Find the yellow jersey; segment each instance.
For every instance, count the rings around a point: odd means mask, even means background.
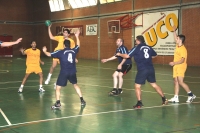
[[[58,40],[58,45],[57,46],[54,50],[54,51],[59,50],[63,50],[64,48],[64,40],[65,40],[63,36],[54,36],[54,38],[57,42]],[[75,42],[70,38],[67,39],[70,41],[70,47],[71,49],[75,47]]]
[[[40,65],[40,50],[38,49],[33,50],[32,48],[28,48],[30,49],[26,49],[24,52],[27,56],[26,60],[26,64],[27,66],[30,65],[38,65],[36,66]]]
[[[184,45],[180,46],[176,45],[176,48],[174,54],[174,60],[172,61],[176,62],[179,61],[183,58],[185,58],[184,62],[181,64],[178,65],[187,65],[187,50]]]

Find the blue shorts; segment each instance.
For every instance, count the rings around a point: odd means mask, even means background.
[[[155,71],[154,68],[149,68],[147,69],[139,70],[136,75],[135,82],[137,84],[145,84],[145,82],[146,80],[151,83],[155,83],[156,81],[155,75]]]
[[[66,86],[69,79],[70,83],[75,84],[77,84],[77,80],[76,73],[70,74],[72,73],[63,73],[61,72],[58,77],[56,85],[61,86]]]

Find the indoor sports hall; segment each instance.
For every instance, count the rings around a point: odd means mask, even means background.
[[[200,19],[198,15],[200,11],[200,0],[148,0],[42,0],[0,0],[0,12],[1,16],[0,21],[0,132],[5,133],[200,133],[200,122],[199,118],[200,106],[200,61],[199,57],[200,27]],[[129,55],[132,48],[136,48],[142,44],[137,44],[137,37],[141,35],[145,38],[145,43],[157,53],[156,59],[152,57],[153,66],[155,70],[156,82],[161,88],[165,97],[169,100],[167,104],[162,105],[162,98],[148,82],[141,86],[141,99],[144,106],[133,108],[138,101],[135,85],[139,69],[135,57],[131,58],[132,62],[132,68],[123,77],[123,83],[122,87],[123,93],[114,95],[110,93],[113,88],[113,73],[117,71],[119,63],[117,53],[119,48],[117,44],[117,39],[123,39],[123,45],[128,49]],[[55,87],[62,68],[62,59],[54,69],[48,82],[46,82],[49,77],[50,69],[54,61],[51,57],[47,57],[44,51],[44,45],[51,54],[58,52],[54,49],[58,48],[58,41],[52,38],[56,36],[61,36],[63,47],[65,38],[64,34],[65,28],[70,30],[69,38],[77,45],[79,44],[77,40],[77,33],[80,40],[80,47],[76,59],[76,68],[77,84],[80,88],[86,105],[82,106],[79,97],[76,92],[73,85],[68,81],[67,85],[60,90],[60,99],[61,107],[57,108],[52,108],[57,100],[58,88],[55,91]],[[184,74],[184,82],[192,92],[186,92],[180,83],[180,89],[178,95],[179,102],[170,102],[171,98],[175,97],[174,68],[177,65],[175,61],[176,50],[183,47],[187,48],[187,54],[182,57],[186,62],[187,68]],[[39,53],[38,63],[42,71],[41,75],[33,72],[27,79],[26,83],[22,86],[22,81],[27,74],[28,67],[27,62],[32,62],[36,61],[35,55],[27,53],[28,48]],[[175,33],[185,35],[185,40],[181,47],[174,37]],[[191,93],[196,96],[187,102]],[[147,51],[143,51],[145,58],[148,54]],[[72,63],[71,59],[68,55],[68,60]],[[109,59],[113,56],[113,60]],[[38,82],[42,81],[42,85]],[[24,88],[20,91],[20,87]]]

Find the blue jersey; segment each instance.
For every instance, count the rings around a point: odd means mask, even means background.
[[[123,45],[121,45],[118,49],[117,47],[116,54],[119,53],[124,54],[128,54],[128,52],[127,48]],[[130,58],[126,59],[126,60],[123,65],[132,64],[131,58]],[[120,63],[121,63],[123,59],[121,56],[117,56],[119,64]]]
[[[60,61],[61,70],[59,70],[63,73],[72,73],[70,74],[76,73],[76,65],[75,61],[76,55],[77,54],[79,50],[79,46],[76,46],[76,47],[72,49],[68,48],[66,48],[62,50],[56,51],[51,53],[51,57],[56,58],[58,58]]]
[[[132,48],[129,52],[128,55],[131,57],[135,56],[134,57],[134,59],[137,65],[137,69],[139,70],[146,69],[153,67],[152,58],[152,56],[156,56],[157,54],[152,48],[144,43],[138,45],[137,46]]]
[[[1,45],[1,44],[4,42],[0,41],[0,47]]]

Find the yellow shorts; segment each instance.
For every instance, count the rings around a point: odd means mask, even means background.
[[[174,66],[173,69],[173,78],[178,77],[184,77],[185,75],[185,71],[186,73],[187,66]]]
[[[53,61],[57,61],[58,63],[59,65],[60,63],[60,62],[58,58],[53,58]]]
[[[33,73],[37,74],[42,72],[42,70],[40,66],[31,65],[27,65],[26,72],[27,73]]]

